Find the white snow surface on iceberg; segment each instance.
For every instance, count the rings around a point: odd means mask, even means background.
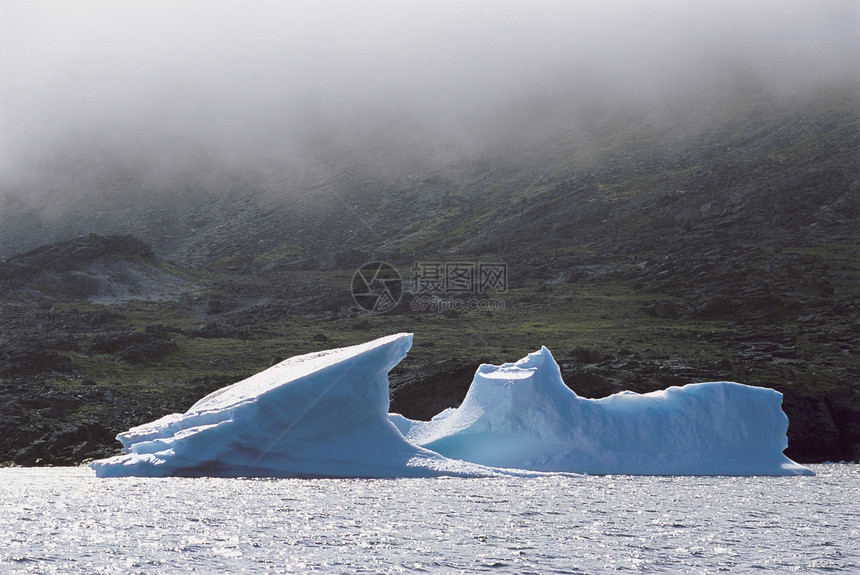
[[[355,346],[293,357],[247,379],[211,393],[194,404],[186,413],[169,415],[119,434],[125,454],[91,463],[98,477],[126,476],[413,477],[448,475],[463,476],[484,476],[508,473],[444,457],[408,442],[388,419],[388,371],[405,356],[412,343],[412,334],[397,334]]]
[[[412,344],[412,334],[397,334],[359,345],[298,356],[204,397],[183,414],[173,414],[118,434],[125,454],[91,463],[99,477],[133,476],[395,477],[531,475],[541,472],[613,474],[674,474],[767,475],[812,474],[785,457],[787,418],[781,410],[781,394],[772,390],[725,382],[693,384],[644,395],[625,392],[600,400],[582,399],[564,385],[558,366],[546,347],[513,364],[480,366],[462,406],[444,411],[427,423],[388,413],[388,371],[404,357]]]
[[[429,422],[413,421],[392,413],[392,420],[410,441],[449,457],[496,467],[508,467],[540,471],[599,474],[676,475],[812,475],[813,471],[784,457],[788,420],[781,408],[782,395],[774,390],[727,382],[696,383],[641,395],[626,391],[598,400],[581,398],[564,385],[559,368],[548,349],[544,348],[515,363],[480,366],[460,408],[445,410]]]

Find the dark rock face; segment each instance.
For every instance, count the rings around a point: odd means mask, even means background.
[[[12,461],[18,465],[29,466],[41,464],[68,463],[76,462],[99,453],[109,453],[105,448],[105,444],[109,442],[110,433],[97,421],[85,420],[78,423],[66,425],[50,431],[14,453]]]
[[[838,443],[841,454],[841,460],[852,461],[860,461],[860,390],[847,386],[830,391],[824,396],[831,418],[838,433]]]
[[[10,273],[11,277],[32,274],[38,271],[48,271],[60,273],[78,270],[83,265],[105,256],[136,256],[144,258],[154,258],[154,253],[148,245],[133,236],[101,236],[94,233],[74,240],[41,247],[26,253],[9,258],[0,272]]]
[[[802,461],[839,461],[852,459],[849,453],[843,453],[839,441],[839,431],[834,422],[826,402],[823,398],[789,395],[783,399],[783,409],[789,417],[789,428],[788,432],[789,446],[785,453],[790,458]]]
[[[11,342],[4,344],[0,340],[0,377],[4,377],[28,375],[32,376],[47,372],[52,372],[64,374],[71,374],[76,371],[70,358],[45,347],[44,343],[37,341],[31,341]]]
[[[201,397],[233,381],[229,378],[215,375],[191,379],[186,382],[187,393],[181,398],[170,400],[143,401],[126,390],[96,384],[90,380],[77,380],[59,385],[50,384],[35,378],[15,378],[0,384],[0,462],[12,462],[18,465],[75,465],[87,460],[108,457],[117,453],[119,445],[115,437],[117,433],[170,413],[183,411]]]
[[[477,366],[472,364],[463,364],[454,360],[438,365],[424,368],[405,370],[395,368],[389,376],[391,395],[390,411],[415,420],[428,420],[446,408],[459,406],[467,393]]]
[[[680,313],[680,308],[675,302],[667,301],[661,301],[652,305],[650,311],[655,317],[673,319],[679,317]]]
[[[96,278],[88,274],[78,271],[68,271],[57,274],[54,281],[59,290],[68,294],[72,297],[79,298],[85,298],[93,294],[99,293],[102,287],[101,282]]]
[[[138,299],[155,299],[176,298],[195,289],[191,283],[163,268],[148,245],[131,236],[102,236],[92,234],[72,240],[39,248],[23,254],[12,256],[6,263],[0,263],[0,289],[9,300],[27,301],[28,297],[37,295],[47,299],[84,299],[106,303]]]
[[[95,418],[79,418],[71,415],[84,404],[94,404],[105,400],[105,391],[93,388],[73,391],[26,381],[11,381],[0,387],[0,461],[11,461],[20,465],[59,464],[75,464],[87,457],[110,454],[114,451],[115,431],[109,431],[110,421],[102,421]]]
[[[115,354],[121,360],[134,364],[143,364],[160,359],[176,349],[176,344],[170,340],[169,330],[163,325],[147,326],[143,332],[133,333],[118,336],[110,335],[98,337],[90,348],[90,353],[108,353]]]
[[[591,364],[598,363],[602,359],[600,354],[597,350],[584,348],[579,347],[570,351],[569,354],[578,361],[585,364]]]

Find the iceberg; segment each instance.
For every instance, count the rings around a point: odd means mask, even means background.
[[[462,406],[444,411],[427,423],[388,413],[388,371],[404,358],[412,343],[412,334],[396,334],[359,345],[297,356],[202,398],[182,414],[172,414],[118,434],[124,454],[91,463],[98,476],[346,477],[527,476],[543,473],[730,475],[784,475],[813,473],[785,457],[787,419],[781,409],[781,395],[773,390],[725,382],[693,384],[644,395],[626,392],[598,400],[581,398],[565,386],[551,352],[544,348],[513,364],[479,366]]]
[[[428,422],[410,420],[396,414],[390,417],[409,441],[449,457],[496,467],[508,467],[548,472],[570,472],[590,474],[671,475],[813,475],[813,471],[784,457],[788,420],[781,408],[782,395],[778,391],[730,382],[696,383],[645,394],[626,391],[601,399],[583,399],[564,384],[559,367],[546,347],[512,364],[480,366],[461,406],[447,409]]]
[[[132,476],[309,477],[378,477],[485,476],[509,473],[447,458],[408,442],[388,418],[388,371],[405,356],[412,343],[412,334],[397,334],[359,345],[297,356],[280,363],[249,378],[216,391],[199,400],[185,414],[173,414],[118,434],[124,454],[91,463],[98,477]]]

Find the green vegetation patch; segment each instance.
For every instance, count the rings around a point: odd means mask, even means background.
[[[264,253],[254,258],[253,262],[259,265],[264,265],[289,258],[301,256],[302,250],[300,246],[292,244],[287,244]]]

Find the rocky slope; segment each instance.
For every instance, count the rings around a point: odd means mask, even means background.
[[[0,279],[8,297],[21,290],[53,296],[59,299],[80,298],[102,303],[112,303],[132,299],[175,298],[194,289],[194,285],[160,266],[150,246],[131,236],[102,236],[91,234],[72,241],[43,246],[26,253],[13,256],[0,264]]]
[[[858,114],[853,98],[825,98],[816,102],[759,109],[689,132],[634,123],[621,130],[575,134],[470,159],[442,170],[419,165],[386,179],[348,164],[312,192],[289,201],[239,185],[227,193],[176,196],[154,204],[120,197],[92,215],[80,207],[48,232],[37,213],[20,213],[0,230],[6,258],[0,265],[0,461],[69,463],[112,451],[115,432],[171,411],[183,410],[199,396],[289,355],[361,341],[393,331],[415,331],[417,347],[392,375],[392,409],[414,418],[426,418],[461,401],[477,363],[512,361],[544,344],[556,354],[568,385],[583,396],[599,397],[625,388],[643,392],[692,381],[728,379],[779,389],[790,419],[788,456],[803,462],[859,458],[860,446],[860,198]],[[363,313],[349,295],[350,278],[358,266],[371,259],[389,260],[406,277],[415,261],[505,262],[508,280],[504,310],[433,313],[411,311],[408,300],[386,315]],[[119,229],[142,238],[86,235],[15,255],[14,246],[33,247],[38,237]]]

